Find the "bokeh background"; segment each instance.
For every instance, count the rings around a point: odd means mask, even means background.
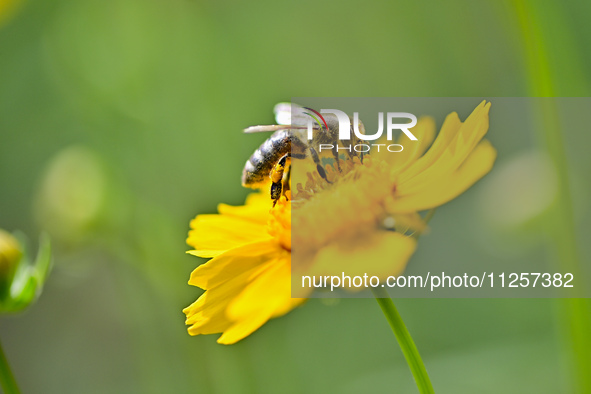
[[[181,310],[199,296],[201,290],[186,285],[190,273],[202,260],[184,254],[189,220],[198,213],[213,213],[218,203],[241,204],[246,194],[239,181],[243,163],[265,137],[240,134],[244,126],[272,122],[272,105],[295,96],[589,96],[591,60],[591,3],[576,1],[533,1],[526,3],[498,1],[395,2],[367,1],[320,2],[152,0],[67,0],[0,2],[0,228],[25,231],[33,246],[43,230],[53,239],[55,266],[40,300],[23,314],[0,318],[0,337],[24,393],[319,393],[412,392],[416,389],[407,365],[374,299],[316,300],[265,326],[235,346],[217,345],[215,336],[188,337]],[[439,210],[412,263],[435,258],[555,261],[559,268],[563,257],[589,263],[588,202],[591,134],[585,128],[561,134],[567,159],[557,164],[561,147],[543,132],[491,131],[489,137],[500,152],[495,171],[463,196]],[[591,386],[577,371],[591,370],[590,343],[578,340],[589,316],[589,303],[547,299],[401,299],[396,302],[421,352],[438,393],[558,393],[589,392]]]

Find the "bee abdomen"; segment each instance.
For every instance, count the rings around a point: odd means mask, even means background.
[[[248,160],[245,165],[242,176],[242,185],[248,187],[257,187],[269,182],[269,174],[280,158],[291,151],[291,135],[289,129],[284,129],[276,132],[259,147]]]

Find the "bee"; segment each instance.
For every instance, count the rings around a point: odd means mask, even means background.
[[[331,150],[334,161],[339,172],[341,171],[338,145],[345,145],[347,153],[351,159],[359,154],[349,147],[349,142],[344,142],[339,140],[338,118],[331,114],[324,115],[322,124],[313,124],[313,140],[308,140],[307,135],[308,123],[310,119],[308,110],[312,112],[316,112],[311,109],[288,103],[278,103],[274,109],[277,125],[267,125],[251,126],[244,130],[245,133],[268,132],[274,132],[252,155],[246,162],[242,174],[242,185],[251,188],[259,188],[264,187],[270,182],[270,196],[274,206],[276,202],[290,190],[290,180],[291,160],[311,157],[315,164],[317,172],[326,182],[330,183],[317,151],[316,147],[320,144],[330,144],[334,147]],[[364,126],[360,123],[360,129]],[[353,125],[352,119],[349,124]]]

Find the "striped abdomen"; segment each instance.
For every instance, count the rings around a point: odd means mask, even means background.
[[[282,157],[291,152],[292,148],[292,144],[298,153],[304,153],[306,148],[304,143],[297,139],[289,129],[283,129],[277,131],[256,150],[246,163],[242,175],[242,185],[248,187],[258,187],[270,182],[269,175],[276,164]]]

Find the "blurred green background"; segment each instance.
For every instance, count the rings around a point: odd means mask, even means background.
[[[264,327],[235,346],[217,345],[215,336],[189,337],[181,311],[201,293],[186,284],[190,273],[202,260],[184,254],[189,220],[198,213],[214,213],[219,202],[242,204],[247,193],[239,184],[243,163],[265,137],[240,134],[245,126],[272,122],[272,105],[295,96],[527,96],[537,92],[527,53],[536,43],[525,40],[513,3],[492,1],[400,2],[362,1],[320,2],[145,0],[32,0],[19,4],[0,27],[0,228],[25,231],[34,242],[42,230],[53,238],[55,266],[40,300],[25,313],[0,319],[0,336],[24,393],[319,393],[412,392],[416,389],[407,365],[374,299],[315,300]],[[396,302],[421,352],[438,393],[569,393],[575,390],[567,324],[562,321],[569,308],[563,301],[548,299],[401,299]],[[468,260],[555,259],[544,228],[556,226],[547,212],[553,198],[514,220],[499,220],[488,196],[505,182],[493,173],[466,194],[439,210],[412,263],[444,256]],[[555,96],[589,96],[591,60],[591,3],[578,1],[538,2],[526,6],[540,29],[530,32],[544,44]],[[585,152],[591,137],[585,130],[564,135],[573,197],[576,234],[580,241],[589,239],[590,156]],[[488,135],[500,152],[496,166],[511,175],[511,163],[544,154],[545,140],[534,134],[492,129]],[[535,179],[530,187],[548,194],[545,167],[534,159],[533,174],[526,173],[521,181]],[[588,241],[580,252],[583,262],[591,252]],[[502,208],[520,212],[524,206],[511,206]]]

